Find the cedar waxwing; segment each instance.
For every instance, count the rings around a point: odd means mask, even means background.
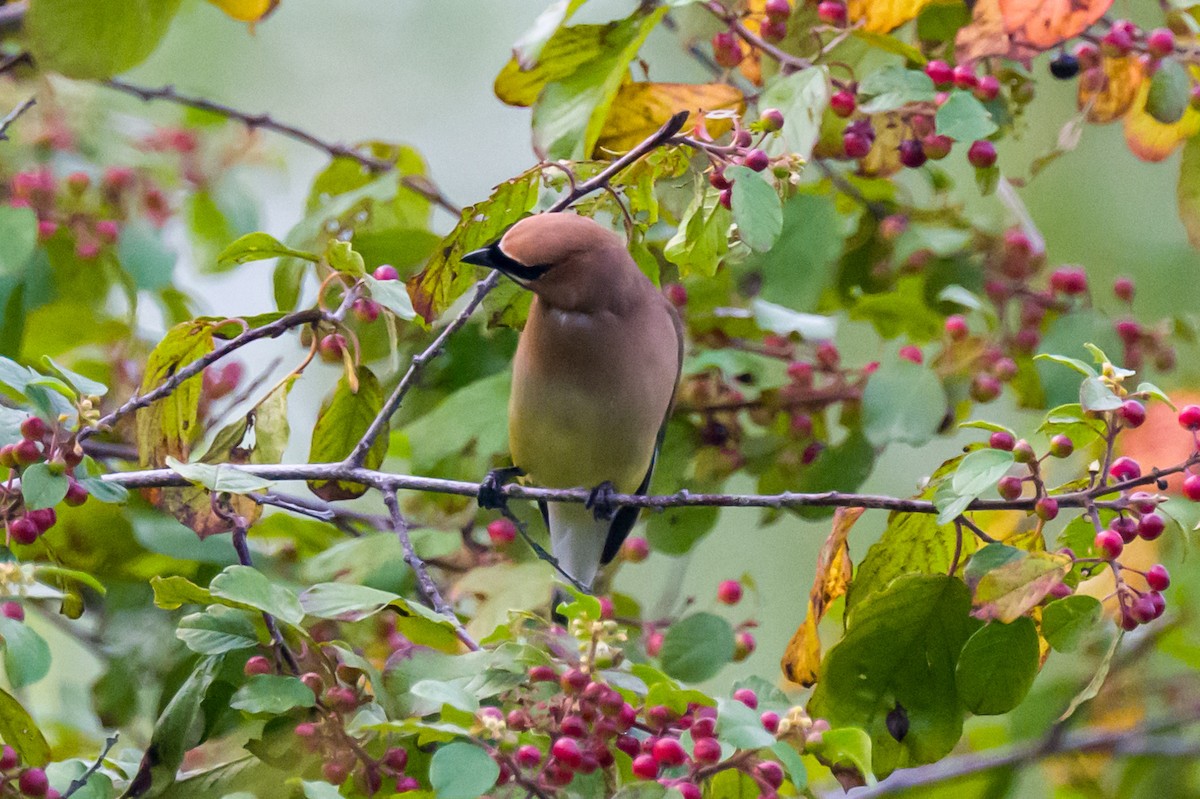
[[[604,493],[646,493],[679,378],[683,354],[682,324],[673,306],[638,268],[620,236],[588,218],[566,213],[544,213],[517,222],[500,240],[463,258],[465,262],[496,269],[535,294],[515,356],[509,412],[509,442],[515,473],[524,473],[532,483],[549,488],[593,487],[594,510],[577,503],[538,503],[550,532],[552,552],[561,568],[583,585],[590,586],[599,567],[611,561],[638,517],[638,508],[623,507],[614,514],[604,503]]]

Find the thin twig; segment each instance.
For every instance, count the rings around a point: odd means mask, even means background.
[[[299,674],[300,670],[294,655],[291,651],[283,637],[274,618],[270,613],[263,611],[261,615],[265,625],[279,655],[293,674]],[[247,526],[245,520],[238,515],[233,514],[234,528],[232,532],[232,542],[239,559],[239,563],[244,566],[253,567],[253,563],[247,542]],[[218,504],[214,500],[214,507]]]
[[[17,106],[2,119],[0,119],[0,141],[9,141],[7,133],[8,129],[13,123],[19,117],[35,105],[36,101],[36,97],[31,97],[26,100]]]
[[[472,651],[480,649],[479,645],[469,634],[458,619],[453,609],[443,598],[436,584],[429,574],[424,562],[416,553],[409,534],[409,527],[400,512],[397,494],[393,491],[384,493],[384,499],[389,511],[392,526],[402,546],[405,562],[413,571],[416,577],[419,589],[436,612],[442,615],[454,626],[457,636]]]
[[[501,274],[494,272],[476,284],[474,294],[468,303],[427,348],[413,357],[407,370],[386,402],[358,443],[348,456],[345,462],[351,466],[361,466],[372,445],[382,433],[427,364],[440,353],[449,337],[463,326],[485,297],[499,282]],[[656,132],[590,179],[573,187],[571,191],[549,208],[548,212],[561,212],[580,198],[607,186],[612,177],[650,152],[665,144],[683,127],[688,115],[686,111],[675,115]]]
[[[298,127],[277,121],[267,114],[250,114],[205,98],[182,94],[170,85],[154,88],[142,87],[117,79],[109,79],[101,84],[110,88],[136,97],[144,101],[162,100],[213,113],[242,123],[252,129],[264,129],[283,135],[325,152],[334,158],[345,158],[353,160],[372,172],[381,173],[395,169],[395,162],[366,155],[351,147],[322,139]],[[461,208],[443,196],[429,180],[421,176],[405,175],[399,180],[404,186],[429,200],[456,217],[461,214]]]
[[[67,799],[86,786],[89,780],[102,766],[104,760],[118,741],[119,733],[115,732],[106,739],[104,747],[95,760],[84,773],[72,781],[66,790],[62,795],[62,799]]]

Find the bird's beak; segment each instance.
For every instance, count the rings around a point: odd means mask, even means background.
[[[462,262],[478,266],[482,266],[490,268],[497,268],[497,264],[494,257],[496,246],[494,243],[483,248],[478,249],[468,253],[461,258]]]

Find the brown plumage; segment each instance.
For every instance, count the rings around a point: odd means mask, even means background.
[[[463,259],[498,269],[535,294],[513,364],[513,387],[509,409],[509,437],[513,461],[534,484],[554,488],[593,487],[609,482],[618,493],[645,493],[679,376],[683,351],[682,328],[674,308],[635,265],[621,237],[588,218],[567,214],[545,214],[529,217],[513,226],[500,241]],[[554,503],[542,510],[550,530],[553,553],[565,571],[581,582],[590,585],[600,564],[610,561],[637,518],[637,509],[623,508],[610,519],[598,519],[580,504]]]

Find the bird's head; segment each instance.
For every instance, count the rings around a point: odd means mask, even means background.
[[[566,310],[589,311],[609,306],[620,298],[630,280],[641,276],[620,236],[589,218],[567,213],[544,213],[523,219],[511,227],[502,238],[488,246],[467,254],[462,260],[467,263],[489,267],[501,272],[523,287],[532,291],[548,305]]]

